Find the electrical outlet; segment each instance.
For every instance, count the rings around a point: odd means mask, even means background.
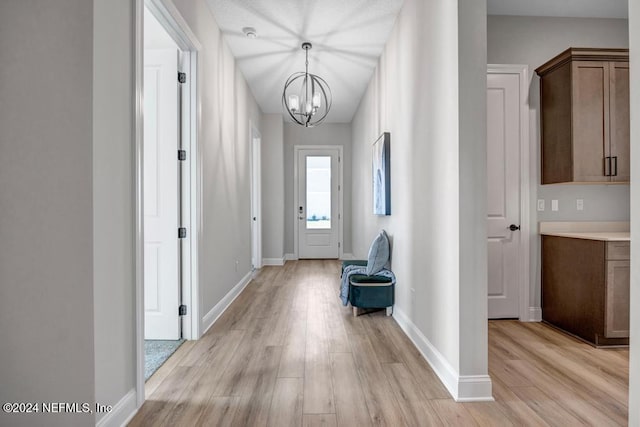
[[[555,199],[551,201],[551,207],[552,211],[558,211],[559,209],[558,200],[555,200]]]
[[[576,209],[579,211],[583,211],[584,209],[584,200],[582,199],[576,199]]]
[[[537,202],[537,211],[545,211],[545,200],[543,199],[538,199]]]

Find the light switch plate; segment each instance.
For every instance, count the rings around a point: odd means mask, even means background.
[[[544,211],[545,209],[545,200],[543,199],[538,199],[537,202],[537,211]]]
[[[554,199],[554,200],[551,201],[551,207],[552,211],[558,211],[559,209],[558,202],[559,201]]]
[[[576,209],[579,211],[583,211],[584,209],[584,200],[582,199],[576,199]]]

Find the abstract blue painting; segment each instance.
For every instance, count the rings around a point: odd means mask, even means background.
[[[375,215],[391,215],[390,190],[390,132],[384,132],[373,144],[372,166],[373,176],[373,209]]]

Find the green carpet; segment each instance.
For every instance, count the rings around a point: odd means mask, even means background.
[[[180,346],[185,340],[181,339],[179,340],[145,340],[145,381],[149,379],[155,372]]]

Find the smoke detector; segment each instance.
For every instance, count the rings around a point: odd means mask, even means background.
[[[245,36],[251,39],[255,39],[257,37],[257,33],[255,28],[253,27],[245,27],[241,29]]]

